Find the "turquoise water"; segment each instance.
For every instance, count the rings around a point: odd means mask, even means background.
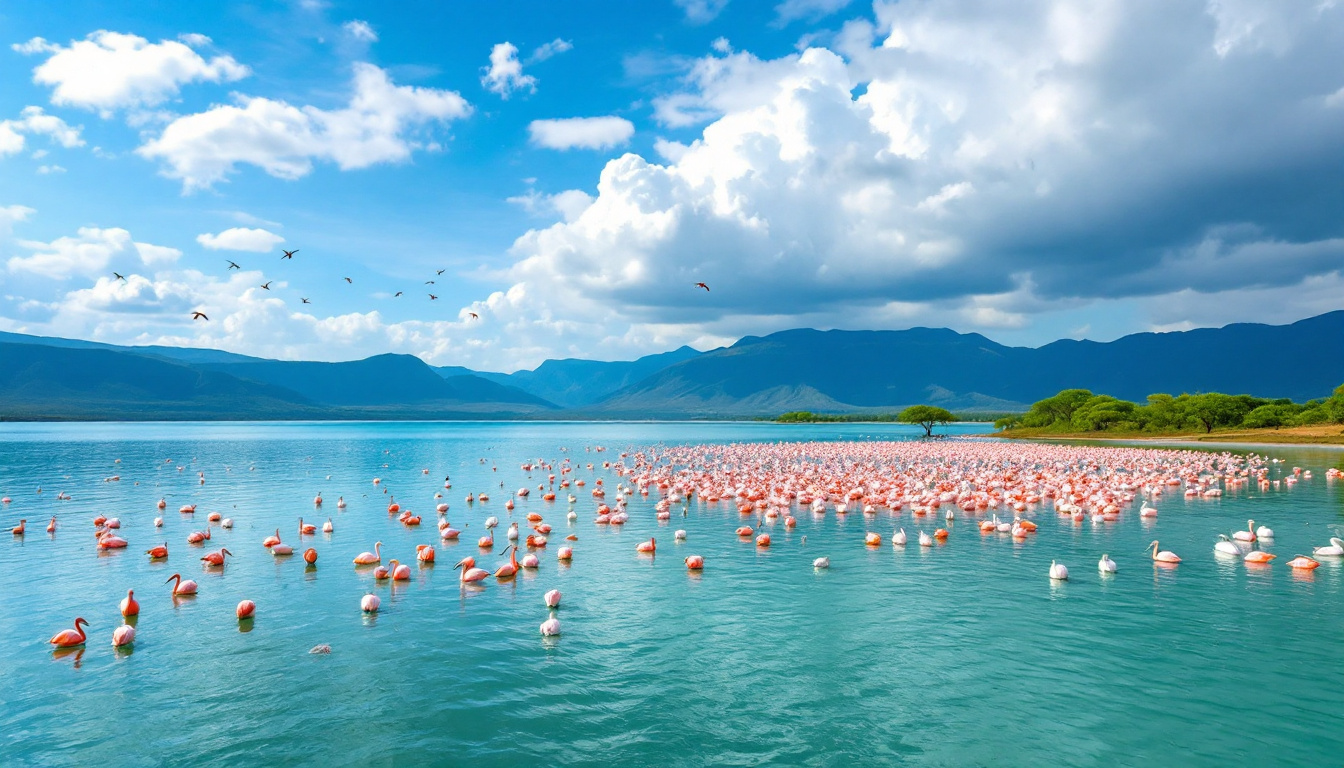
[[[1074,526],[1044,511],[1038,534],[1018,545],[958,521],[946,548],[864,548],[864,530],[912,529],[910,514],[800,516],[795,531],[774,530],[775,546],[761,551],[732,535],[740,520],[732,506],[692,503],[686,516],[657,524],[649,500],[632,500],[629,525],[598,528],[586,489],[579,489],[573,566],[557,566],[568,504],[543,502],[535,491],[513,514],[541,511],[555,529],[539,570],[509,583],[461,588],[451,565],[475,547],[487,514],[509,519],[502,503],[520,486],[536,487],[546,473],[519,469],[526,460],[572,458],[590,483],[624,448],[679,442],[908,437],[909,429],[893,425],[569,424],[0,425],[0,493],[15,499],[0,515],[6,528],[27,517],[28,535],[0,539],[0,764],[7,766],[295,764],[350,765],[1123,765],[1340,764],[1344,750],[1342,568],[1331,563],[1298,578],[1282,562],[1338,533],[1344,488],[1323,478],[1344,456],[1332,450],[1259,449],[1317,474],[1290,490],[1230,492],[1218,501],[1165,497],[1158,521]],[[1241,527],[1249,516],[1276,529],[1278,561],[1261,572],[1213,558],[1215,533]],[[433,505],[445,475],[452,475],[448,519],[464,530],[461,543],[441,545],[436,566],[415,567],[414,544],[438,542]],[[389,589],[350,563],[376,541],[413,568],[412,582]],[[126,588],[134,588],[142,607],[133,652],[115,652],[109,641]],[[82,653],[54,654],[45,641],[78,615],[91,621],[90,640]],[[99,554],[91,520],[98,513],[120,517],[127,550]],[[297,556],[277,561],[260,544],[278,526],[285,542],[320,551],[315,570]],[[562,636],[542,639],[543,592],[562,589]],[[236,522],[199,549],[184,541],[215,509]],[[1155,569],[1141,550],[1154,537],[1186,559],[1177,570]],[[383,486],[426,521],[409,530],[387,514]],[[163,581],[175,571],[200,582],[200,596],[175,603]],[[204,572],[197,558],[223,545],[237,554],[222,572]],[[336,532],[300,539],[295,530],[300,515],[318,524],[332,517]],[[244,597],[259,604],[251,631],[241,632],[232,609]],[[1045,576],[1052,558],[1070,565],[1074,579],[1054,587]],[[382,612],[365,618],[357,605],[368,590],[382,596]],[[1121,570],[1103,582],[1093,564],[1109,551]],[[690,552],[706,556],[703,575],[688,575],[681,559]],[[168,563],[150,563],[142,551],[167,539]],[[638,557],[633,544],[658,535],[658,556]],[[160,496],[168,501],[161,532],[152,526]],[[484,489],[494,498],[468,507],[464,496]],[[810,560],[826,553],[831,570],[814,573]],[[199,504],[194,520],[175,511],[184,503]],[[43,531],[52,513],[61,525],[53,537]],[[689,541],[672,545],[674,528],[687,529]],[[308,654],[319,642],[332,645],[331,655]],[[319,514],[310,500],[320,490],[327,501]],[[477,559],[493,570],[498,554]]]

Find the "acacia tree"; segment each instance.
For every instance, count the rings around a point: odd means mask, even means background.
[[[940,424],[945,424],[955,420],[955,415],[945,409],[927,405],[917,405],[908,407],[900,412],[897,416],[898,422],[921,425],[925,430],[927,437],[931,437],[933,426]]]

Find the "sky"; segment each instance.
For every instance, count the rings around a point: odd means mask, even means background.
[[[417,354],[429,363],[508,372],[554,358],[627,359],[688,344],[703,350],[787,328],[894,329],[941,325],[1018,345],[1248,322],[1284,323],[1344,307],[1344,4],[1331,0],[879,0],[646,0],[642,2],[62,2],[7,1],[0,14],[0,330],[129,344],[200,346],[281,359],[347,360],[388,352]]]

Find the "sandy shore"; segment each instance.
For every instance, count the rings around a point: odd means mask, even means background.
[[[1278,446],[1335,446],[1344,448],[1344,427],[1339,424],[1319,424],[1293,427],[1254,429],[1218,430],[1210,433],[1198,432],[1186,432],[1170,434],[1095,432],[1054,433],[1039,429],[1022,429],[986,434],[995,437],[1014,439],[1081,440],[1113,442],[1209,445],[1224,444],[1247,447],[1255,445]]]

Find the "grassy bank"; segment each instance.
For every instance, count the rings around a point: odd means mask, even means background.
[[[991,433],[996,437],[1027,439],[1145,440],[1156,441],[1231,442],[1297,444],[1344,444],[1344,428],[1339,424],[1316,424],[1275,428],[1240,428],[1216,429],[1211,432],[1200,430],[1165,431],[1159,432],[1139,430],[1070,431],[1047,427],[1036,428],[1020,427]]]

